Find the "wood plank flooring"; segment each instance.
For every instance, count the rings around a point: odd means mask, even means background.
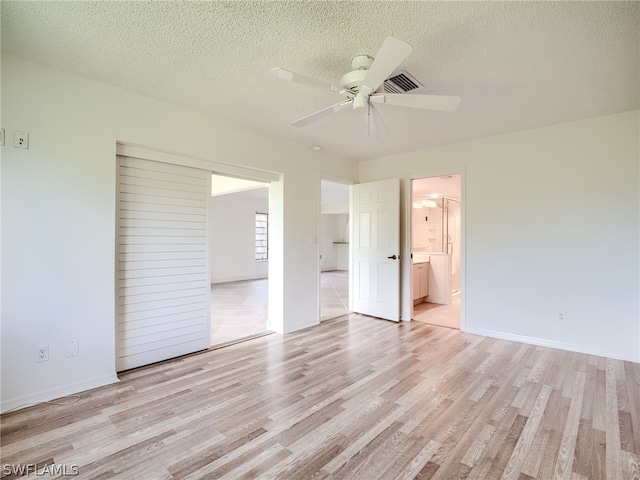
[[[627,480],[640,479],[640,364],[477,336],[455,330],[416,322],[398,324],[356,315],[325,321],[319,326],[283,336],[273,335],[124,373],[120,383],[81,393],[79,401],[68,406],[42,405],[3,415],[1,427],[3,478],[16,478],[5,466],[38,464],[40,468],[77,468],[79,479],[364,479],[404,479]],[[32,473],[24,478],[43,478]]]

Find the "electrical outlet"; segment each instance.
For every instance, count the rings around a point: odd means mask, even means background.
[[[566,314],[565,312],[561,312],[558,314],[558,318],[561,322],[565,322],[566,320]]]
[[[29,148],[29,134],[28,132],[16,131],[14,137],[14,147],[18,148],[27,149]]]
[[[65,357],[75,357],[79,355],[79,343],[77,339],[70,339],[72,340],[67,340],[65,343]]]
[[[36,363],[48,361],[49,359],[49,346],[47,345],[44,345],[37,347],[36,354]]]

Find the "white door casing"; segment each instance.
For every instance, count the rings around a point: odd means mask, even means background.
[[[117,335],[116,370],[120,371],[133,368],[201,350],[210,346],[208,249],[207,221],[211,173],[205,170],[179,165],[123,156],[118,156],[116,291]]]
[[[352,256],[352,284],[351,288],[353,305],[352,311],[360,313],[399,322],[400,315],[400,179],[390,179],[382,181],[360,184],[352,186],[352,210],[350,216],[352,224],[351,246]]]

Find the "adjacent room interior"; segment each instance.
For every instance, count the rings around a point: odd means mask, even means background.
[[[268,218],[269,210],[268,183],[217,175],[212,175],[211,198],[209,208],[209,251],[211,279],[211,296],[210,311],[211,325],[210,346],[218,346],[270,332],[268,325]]]
[[[460,329],[461,280],[462,228],[461,174],[445,174],[437,176],[412,180],[411,211],[412,271],[413,313],[412,319],[425,323]]]
[[[349,313],[349,192],[349,185],[321,179],[320,203],[321,207],[320,242],[320,322]]]

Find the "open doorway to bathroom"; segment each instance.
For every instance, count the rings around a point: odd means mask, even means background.
[[[220,346],[268,333],[268,251],[269,186],[265,183],[213,174],[209,211],[210,261],[211,281],[210,346]]]
[[[320,249],[320,322],[349,313],[349,185],[321,179],[321,214],[319,247]]]
[[[461,280],[460,276],[461,256],[461,174],[451,174],[412,180],[411,232],[412,238],[412,264],[413,319],[425,323],[460,329],[461,313]]]

